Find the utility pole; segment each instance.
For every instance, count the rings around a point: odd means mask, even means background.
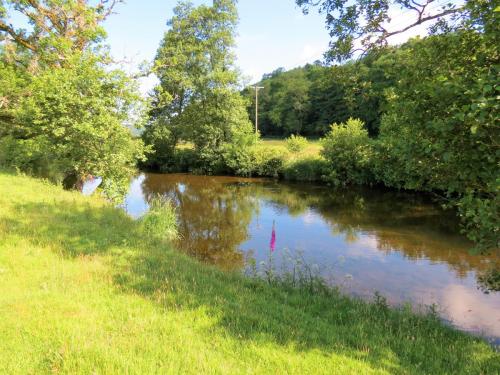
[[[264,89],[264,87],[259,86],[255,85],[254,87],[255,91],[255,131],[256,137],[258,134],[258,92],[260,89]]]

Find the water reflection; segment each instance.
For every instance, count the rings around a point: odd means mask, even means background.
[[[287,184],[261,179],[246,179],[227,177],[145,174],[134,180],[125,202],[125,209],[136,218],[148,209],[148,200],[158,193],[170,198],[177,207],[181,237],[178,246],[191,255],[227,270],[243,269],[249,256],[257,263],[269,258],[269,243],[274,221],[276,230],[276,250],[273,254],[279,268],[282,255],[286,249],[300,251],[307,263],[320,265],[325,277],[332,277],[335,283],[342,284],[346,292],[370,299],[377,290],[395,305],[409,300],[413,305],[438,303],[442,317],[462,329],[481,333],[489,337],[500,338],[500,296],[499,292],[483,293],[478,284],[480,276],[500,267],[500,256],[499,252],[486,256],[473,256],[468,253],[471,244],[458,233],[458,224],[453,212],[444,212],[427,198],[411,194],[372,189],[362,190],[335,191],[324,186]]]

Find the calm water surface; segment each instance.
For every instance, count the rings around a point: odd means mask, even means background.
[[[132,182],[124,207],[132,217],[140,217],[148,208],[148,200],[157,194],[170,197],[176,206],[182,240],[178,242],[180,248],[200,260],[214,264],[225,270],[244,270],[250,259],[258,264],[269,259],[272,227],[275,221],[276,249],[272,256],[277,268],[281,269],[286,253],[299,254],[306,263],[316,268],[330,282],[341,287],[346,292],[370,300],[376,291],[386,297],[389,303],[396,305],[409,302],[414,306],[437,304],[442,318],[460,329],[486,336],[498,345],[500,341],[500,292],[485,293],[480,278],[489,270],[500,267],[500,254],[497,252],[489,256],[473,256],[468,253],[471,243],[460,235],[454,213],[445,213],[427,198],[411,194],[376,189],[339,191],[323,186],[279,183],[271,180],[198,176],[175,174],[142,174]]]

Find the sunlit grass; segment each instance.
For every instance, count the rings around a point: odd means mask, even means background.
[[[435,317],[417,316],[407,310],[390,310],[383,304],[368,304],[330,292],[312,294],[306,291],[268,285],[261,281],[248,279],[201,264],[175,251],[165,240],[146,236],[140,224],[98,198],[89,198],[31,178],[0,173],[0,374],[37,374],[42,373],[89,374],[217,373],[364,374],[495,374],[500,371],[499,356],[484,342],[443,326]]]
[[[319,139],[313,139],[315,140],[308,139],[308,146],[304,150],[300,152],[298,156],[302,157],[319,156],[322,149],[321,143]],[[265,147],[286,147],[286,143],[285,139],[269,138],[262,138],[262,145]]]

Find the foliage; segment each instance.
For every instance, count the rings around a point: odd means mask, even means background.
[[[491,292],[500,292],[500,270],[496,268],[491,268],[478,276],[478,282],[482,291],[487,294]]]
[[[324,56],[330,61],[341,61],[354,57],[358,52],[363,53],[381,47],[387,46],[389,37],[403,33],[412,28],[425,24],[430,25],[432,30],[450,30],[457,27],[457,21],[467,15],[468,7],[461,5],[457,5],[452,2],[431,6],[435,0],[425,0],[421,2],[404,0],[356,0],[352,2],[333,0],[295,0],[296,4],[301,7],[306,14],[313,8],[317,7],[318,11],[326,15],[326,25],[332,40],[330,44],[331,49]],[[391,23],[393,15],[391,13],[396,8],[413,15],[407,16],[407,22]]]
[[[500,247],[500,198],[497,193],[493,192],[487,195],[484,193],[480,195],[472,190],[462,195],[455,204],[458,206],[458,211],[463,223],[462,232],[476,244],[472,250],[476,253],[492,250],[497,251]]]
[[[93,51],[105,37],[106,33],[100,24],[105,21],[112,12],[116,4],[122,2],[121,0],[110,1],[106,0],[101,0],[97,2],[66,0],[45,0],[35,1],[13,0],[0,0],[0,41],[4,42],[10,55],[16,62],[20,62],[32,72],[51,66],[65,66],[69,62],[67,57],[76,53],[89,52]],[[12,18],[17,20],[19,27],[10,23]],[[26,24],[30,24],[30,28],[26,28]]]
[[[285,73],[283,69],[279,69],[264,77],[264,79],[257,84],[265,87],[260,93],[259,105],[262,118],[260,128],[263,134],[278,134],[282,135],[297,134],[304,132],[307,124],[307,119],[310,109],[311,102],[309,97],[311,81],[308,76],[308,72],[304,69],[295,69]],[[253,98],[252,91],[248,89],[244,91],[248,98]],[[254,117],[253,107],[254,103],[249,108],[250,115]],[[251,103],[251,99],[247,102]]]
[[[142,143],[133,139],[131,133],[125,126],[130,123],[130,118],[140,118],[141,103],[134,83],[122,72],[111,67],[109,58],[102,44],[105,34],[101,24],[111,12],[116,2],[103,1],[91,4],[86,1],[61,0],[53,1],[29,1],[5,0],[0,2],[0,38],[2,42],[0,49],[0,125],[1,164],[65,183],[67,187],[80,187],[83,180],[90,175],[102,177],[104,190],[109,198],[120,198],[126,189],[128,177],[135,167],[137,160],[142,158],[144,151]],[[26,30],[22,21],[27,21],[31,28]],[[15,19],[15,26],[8,23],[10,19]]]
[[[153,69],[160,81],[154,92],[150,123],[146,127],[143,139],[154,147],[155,153],[151,159],[152,166],[164,163],[180,140],[192,142],[199,157],[204,173],[218,173],[223,167],[222,153],[224,149],[235,147],[247,147],[253,143],[252,128],[245,110],[245,103],[237,90],[238,80],[238,73],[234,66],[234,57],[231,49],[234,45],[234,39],[237,16],[236,6],[234,0],[215,0],[212,6],[201,5],[197,7],[181,1],[174,10],[174,16],[168,23],[170,28],[165,34],[157,53]]]
[[[283,147],[274,147],[270,148],[260,145],[254,149],[254,156],[256,172],[256,175],[261,176],[278,178],[281,174],[284,166],[288,155],[287,149]]]
[[[198,167],[199,163],[200,164],[198,156],[194,149],[190,148],[176,148],[171,158],[167,164],[163,164],[161,170],[164,172],[191,172]]]
[[[424,191],[439,191],[458,206],[465,221],[465,232],[482,247],[495,248],[498,244],[499,231],[498,206],[498,166],[500,162],[498,151],[499,128],[497,122],[499,106],[498,99],[498,43],[491,43],[489,35],[470,30],[465,30],[452,34],[428,37],[424,40],[411,42],[399,50],[397,58],[403,61],[399,66],[401,77],[391,91],[387,111],[382,120],[375,167],[378,177],[388,186]]]
[[[23,68],[11,63],[6,57],[5,49],[0,44],[0,138],[6,134],[5,130],[12,126],[16,115],[16,110],[25,93],[24,88],[29,84],[30,76]]]
[[[382,313],[377,306],[336,294],[326,296],[303,290],[274,286],[233,273],[226,273],[198,262],[174,250],[173,246],[146,238],[135,221],[112,206],[94,197],[89,198],[28,178],[0,174],[0,278],[2,304],[11,308],[0,309],[0,372],[9,374],[46,373],[86,374],[147,373],[245,373],[249,368],[258,373],[279,373],[285,369],[292,374],[317,373],[338,373],[493,374],[499,372],[499,355],[486,342],[444,326],[440,321],[402,309],[389,309]]]
[[[302,157],[288,161],[284,169],[283,174],[285,180],[311,182],[322,182],[331,171],[331,165],[323,157],[315,156],[305,156],[307,157]]]
[[[149,209],[146,214],[143,215],[140,220],[140,224],[145,234],[150,238],[156,238],[169,241],[174,240],[178,238],[177,221],[176,213],[171,201],[160,196],[149,199]]]
[[[364,184],[372,182],[371,167],[370,165],[373,152],[372,142],[370,139],[362,121],[350,118],[346,123],[332,125],[331,130],[322,141],[323,147],[322,155],[330,164],[330,170],[326,180],[334,185]]]
[[[253,150],[249,147],[240,147],[237,145],[226,144],[224,148],[223,155],[223,162],[229,173],[239,176],[244,176],[248,177],[252,176],[255,172],[256,166],[254,154]]]
[[[119,195],[125,191],[129,175],[133,171],[137,159],[142,157],[143,149],[140,142],[133,140],[128,129],[123,126],[138,98],[129,80],[119,71],[107,71],[91,56],[79,55],[71,57],[71,68],[62,67],[44,70],[31,78],[31,83],[23,90],[32,93],[22,99],[17,109],[14,124],[3,128],[1,133],[9,137],[1,144],[9,149],[7,157],[3,160],[7,165],[60,181],[64,179],[73,185],[91,175],[102,177],[105,191],[110,196]]]
[[[287,155],[287,150],[282,147],[277,147],[267,148],[260,144],[250,147],[227,147],[224,153],[224,163],[227,168],[227,172],[236,175],[249,177],[253,176],[272,177],[277,178],[281,174]]]
[[[299,134],[318,137],[324,136],[328,131],[331,124],[345,122],[349,117],[358,118],[364,121],[371,136],[377,135],[381,116],[385,106],[385,90],[393,85],[397,77],[397,70],[393,65],[398,62],[393,58],[394,48],[387,48],[380,51],[372,52],[362,59],[337,66],[325,66],[318,62],[288,71],[280,69],[265,75],[258,85],[265,88],[259,92],[259,128],[263,136],[287,136],[291,134]],[[247,99],[248,105],[247,109],[251,119],[255,121],[255,95],[251,89],[245,89],[242,93]]]
[[[297,153],[302,151],[305,150],[308,145],[308,143],[307,139],[301,136],[297,135],[291,135],[290,137],[286,139],[286,146],[289,151],[293,153]]]

